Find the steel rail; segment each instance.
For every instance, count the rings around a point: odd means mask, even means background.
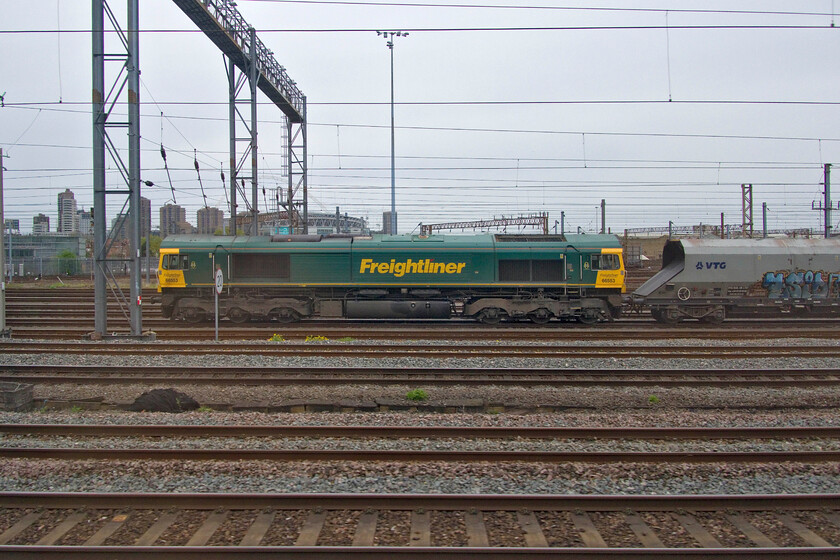
[[[103,343],[78,344],[74,343],[34,343],[2,342],[0,346],[1,353],[126,354],[150,353],[161,354],[254,354],[278,356],[306,356],[403,357],[505,357],[580,358],[624,357],[635,358],[701,358],[788,357],[798,358],[815,357],[840,357],[840,345],[822,346],[780,345],[744,346],[698,346],[690,345],[666,346],[560,345],[526,345],[492,344],[473,346],[457,344],[435,344],[411,345],[334,343],[302,343],[286,342],[274,344],[260,343],[181,344],[148,344],[127,343],[118,345]]]
[[[360,384],[375,382],[381,385],[428,384],[440,385],[575,386],[651,386],[746,387],[832,386],[840,384],[840,369],[778,369],[768,370],[686,369],[682,370],[638,369],[611,371],[571,368],[447,368],[315,367],[276,368],[270,367],[180,366],[172,373],[150,366],[104,366],[13,364],[0,364],[0,381],[45,384],[102,384],[171,383],[201,385],[268,385],[272,386],[337,385]]]
[[[525,558],[584,558],[594,560],[610,560],[617,557],[623,560],[670,560],[682,558],[694,558],[732,560],[764,558],[795,559],[837,558],[837,548],[808,547],[804,548],[709,548],[693,549],[603,548],[599,549],[511,547],[426,547],[360,546],[278,547],[274,546],[256,547],[206,546],[128,547],[103,546],[99,547],[4,546],[0,546],[0,555],[9,560],[28,559],[48,559],[77,560],[153,558],[157,560],[204,560],[297,558],[317,560],[371,559],[394,560],[416,560],[420,559],[455,560],[478,558],[492,560],[521,560]]]
[[[731,329],[703,330],[681,330],[665,329],[653,324],[646,328],[633,330],[594,326],[559,328],[552,332],[523,328],[510,331],[491,332],[468,329],[463,332],[451,330],[439,330],[437,325],[431,325],[426,329],[414,331],[404,331],[395,323],[390,330],[359,327],[355,329],[340,329],[311,326],[307,329],[290,329],[281,325],[264,324],[246,328],[231,328],[222,324],[219,336],[223,341],[266,340],[276,333],[280,333],[288,340],[303,340],[314,332],[332,340],[344,338],[359,340],[458,340],[470,341],[493,340],[530,341],[576,341],[583,340],[622,341],[673,340],[686,339],[715,341],[720,340],[752,341],[798,339],[833,340],[840,338],[840,328],[802,327],[769,330],[742,325]],[[81,327],[76,325],[76,319],[68,318],[61,323],[76,326],[50,327],[40,325],[41,320],[32,318],[40,323],[36,326],[18,324],[13,321],[9,324],[17,338],[52,340],[77,340],[87,337],[93,330],[90,326]],[[147,325],[159,341],[212,341],[216,337],[212,328],[183,325],[158,327]],[[112,334],[127,335],[128,331],[112,328]]]
[[[492,494],[346,494],[300,493],[296,494],[260,493],[124,493],[0,492],[0,508],[82,508],[187,509],[212,510],[217,508],[247,510],[270,508],[281,510],[309,510],[316,509],[363,510],[367,509],[394,510],[410,510],[422,509],[440,511],[466,510],[497,511],[624,511],[629,509],[639,511],[726,511],[830,510],[840,508],[840,494],[794,494],[660,495]]]
[[[246,326],[221,323],[220,338],[224,340],[265,339],[280,331],[287,339],[302,339],[314,333],[331,338],[350,338],[365,340],[531,340],[540,341],[579,340],[584,337],[588,340],[674,340],[682,338],[701,340],[758,340],[799,339],[803,338],[836,340],[840,335],[840,324],[835,320],[830,325],[812,320],[773,322],[746,321],[741,323],[718,325],[713,328],[701,326],[663,326],[650,321],[622,320],[616,323],[605,323],[594,326],[582,325],[553,325],[549,327],[524,324],[505,325],[492,329],[468,321],[432,322],[419,320],[411,322],[411,328],[406,328],[406,322],[353,322],[344,320],[333,322],[314,320],[292,325],[275,323],[254,323]],[[35,316],[9,320],[17,337],[55,340],[80,339],[93,331],[91,324],[80,323],[78,316],[69,317],[57,323],[63,326],[46,326],[47,321]],[[175,323],[151,319],[147,327],[152,328],[159,340],[213,340],[216,332],[209,326]],[[115,334],[129,334],[125,329],[113,328]],[[119,324],[121,317],[115,317],[113,323]]]
[[[507,438],[542,439],[613,439],[617,440],[638,439],[673,440],[768,439],[840,438],[840,426],[796,427],[537,427],[409,426],[337,426],[287,425],[265,426],[239,425],[142,425],[120,424],[0,424],[0,433],[23,435],[52,435],[94,437],[107,436],[136,437],[257,437],[280,438],[303,437],[380,438],[477,438],[484,439]]]
[[[619,319],[619,320],[592,325],[557,321],[538,325],[525,322],[504,323],[491,328],[469,319],[431,320],[384,320],[376,321],[308,319],[297,323],[258,322],[232,323],[224,319],[220,324],[224,331],[243,332],[281,329],[285,332],[310,331],[315,328],[333,332],[364,336],[366,328],[385,334],[396,327],[398,335],[407,337],[415,333],[438,337],[446,333],[463,337],[474,337],[482,333],[550,338],[551,334],[590,332],[639,331],[639,335],[657,332],[661,335],[672,331],[689,335],[695,333],[709,337],[753,327],[789,338],[794,334],[798,337],[825,337],[825,333],[837,332],[840,328],[836,319],[744,320],[732,320],[712,328],[703,324],[663,325],[647,318]],[[41,311],[32,309],[15,312],[8,321],[20,329],[49,328],[57,331],[63,329],[81,331],[89,329],[92,322],[87,318],[93,310],[64,311],[56,308]],[[213,331],[212,322],[196,324],[173,321],[162,316],[157,310],[145,310],[149,326],[159,333],[170,333],[186,328],[195,329],[199,332]],[[119,326],[120,315],[113,314],[113,318]],[[754,337],[759,333],[745,333]],[[795,333],[789,332],[793,328],[797,329]]]
[[[580,463],[603,464],[613,463],[692,464],[726,463],[735,464],[772,463],[815,463],[840,462],[840,451],[732,452],[572,452],[512,451],[443,451],[421,450],[277,450],[255,449],[140,449],[118,448],[8,447],[0,449],[0,457],[5,458],[72,460],[121,460],[238,461],[242,460],[295,462],[301,461],[406,462],[441,462],[460,463],[481,462],[554,463]]]

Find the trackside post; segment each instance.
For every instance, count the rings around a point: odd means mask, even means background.
[[[222,268],[217,268],[215,275],[215,339],[218,343],[219,337],[219,296],[222,292],[224,283]]]

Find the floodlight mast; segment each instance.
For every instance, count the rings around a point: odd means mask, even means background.
[[[386,45],[389,49],[390,53],[390,89],[391,99],[390,103],[391,113],[391,198],[390,231],[391,235],[397,235],[397,218],[395,200],[395,129],[394,106],[394,36],[401,37],[407,37],[410,33],[399,31],[377,31],[377,35],[386,38]]]

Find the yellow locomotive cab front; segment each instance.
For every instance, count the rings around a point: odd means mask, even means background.
[[[622,256],[622,249],[604,248],[601,253],[600,264],[596,280],[596,288],[621,288],[621,293],[625,293],[626,289],[626,282],[625,284],[626,273]]]
[[[158,270],[158,291],[162,291],[163,288],[181,288],[186,287],[184,275],[184,271],[182,267],[178,249],[161,249]]]

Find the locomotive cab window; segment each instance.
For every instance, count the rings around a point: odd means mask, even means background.
[[[620,270],[620,262],[617,254],[596,254],[591,256],[590,264],[592,270]]]
[[[189,270],[189,255],[184,255],[171,254],[163,256],[162,267],[165,270]]]

